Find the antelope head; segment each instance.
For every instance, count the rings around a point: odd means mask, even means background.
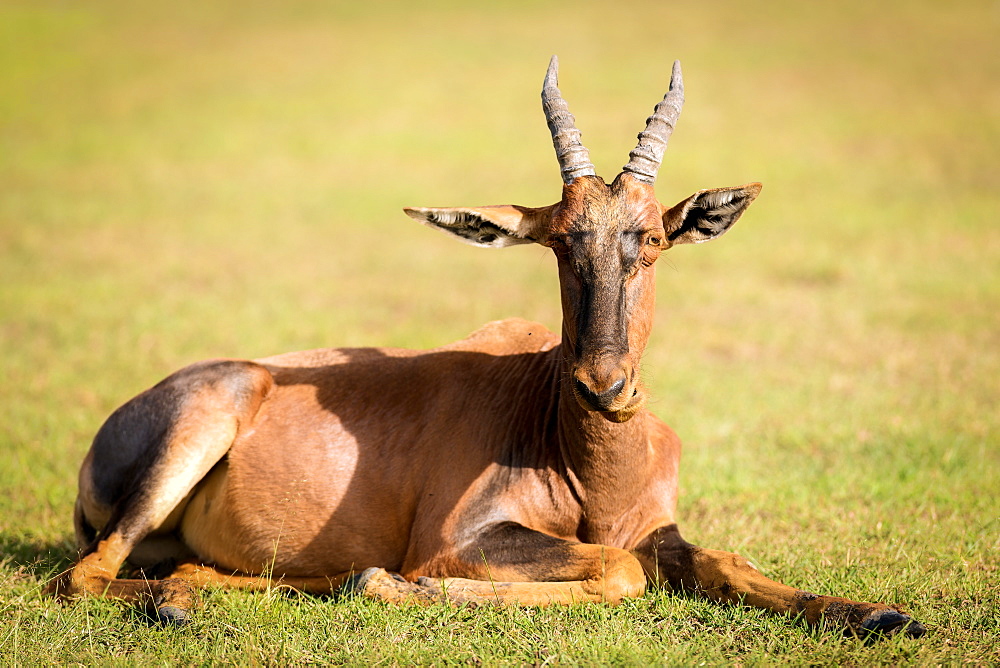
[[[684,98],[680,63],[674,62],[669,90],[656,107],[621,173],[609,185],[597,174],[557,84],[558,60],[553,56],[543,84],[542,101],[563,180],[561,201],[541,209],[512,205],[465,208],[406,208],[408,216],[479,247],[498,247],[535,242],[553,249],[557,259],[562,299],[564,369],[577,401],[585,410],[602,412],[610,421],[625,422],[646,404],[639,376],[640,360],[651,330],[655,297],[655,263],[662,252],[677,244],[700,243],[718,237],[730,228],[759,193],[761,184],[701,190],[670,207],[660,204],[654,193],[654,183],[666,146],[680,113]]]

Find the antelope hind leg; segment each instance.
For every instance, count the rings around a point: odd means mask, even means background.
[[[192,587],[182,580],[117,580],[119,569],[135,547],[147,536],[170,532],[178,520],[186,497],[228,451],[241,426],[250,425],[273,382],[265,368],[248,362],[225,361],[202,363],[184,369],[117,409],[100,429],[81,469],[75,521],[79,541],[89,540],[76,564],[49,584],[46,591],[63,599],[84,596],[105,596],[143,604],[152,599],[162,621],[183,621],[196,600]]]
[[[653,532],[633,552],[643,563],[651,580],[668,583],[674,590],[687,590],[699,593],[718,602],[749,605],[788,615],[801,615],[810,624],[837,628],[866,640],[898,633],[917,638],[925,633],[926,628],[898,609],[881,603],[858,602],[839,597],[813,594],[770,580],[738,554],[701,548],[684,541],[674,524]]]
[[[202,588],[210,586],[261,591],[277,587],[283,587],[310,594],[327,595],[336,592],[356,574],[352,571],[328,576],[273,576],[248,574],[223,570],[211,565],[200,564],[193,561],[188,561],[178,565],[170,574],[169,578],[187,582],[190,586]]]

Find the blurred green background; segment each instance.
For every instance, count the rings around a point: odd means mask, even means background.
[[[656,186],[668,205],[700,189],[762,180],[765,191],[732,232],[712,245],[674,249],[661,259],[657,323],[644,368],[654,408],[685,440],[680,519],[690,540],[743,552],[773,576],[810,588],[891,599],[952,630],[923,646],[924,661],[968,656],[1000,661],[981,639],[997,632],[1000,516],[1000,162],[1000,5],[996,2],[516,2],[73,2],[0,0],[0,481],[0,601],[23,635],[43,626],[30,610],[53,610],[36,596],[41,581],[72,558],[71,517],[77,467],[102,419],[122,402],[185,363],[212,356],[251,357],[304,348],[349,345],[433,346],[461,337],[487,320],[516,315],[560,326],[554,262],[545,248],[525,247],[493,252],[466,247],[406,219],[400,207],[513,203],[540,207],[558,199],[561,183],[538,99],[545,66],[553,52],[561,57],[560,85],[601,175],[613,179],[666,86],[673,58],[683,61],[687,101]],[[421,659],[381,653],[389,662]]]

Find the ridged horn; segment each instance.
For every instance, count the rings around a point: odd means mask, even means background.
[[[578,176],[596,176],[595,166],[590,162],[589,152],[580,141],[581,132],[575,127],[575,120],[558,88],[558,58],[554,54],[550,61],[543,85],[541,97],[546,120],[551,134],[562,177],[565,184],[571,184]]]
[[[657,104],[652,115],[648,118],[645,130],[638,135],[639,143],[630,153],[630,162],[622,168],[640,181],[650,184],[654,184],[669,139],[681,112],[684,100],[683,82],[679,60],[674,62],[669,89],[661,102]]]

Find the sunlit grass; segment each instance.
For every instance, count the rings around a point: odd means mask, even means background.
[[[1000,380],[1000,170],[1000,64],[993,45],[1000,15],[987,3],[644,3],[390,3],[45,3],[0,4],[0,456],[0,653],[26,665],[45,662],[420,663],[922,663],[998,663],[1000,548]],[[554,264],[546,250],[524,247],[497,253],[467,248],[412,223],[399,210],[406,205],[546,204],[558,198],[559,182],[537,95],[550,54],[562,58],[561,84],[600,173],[613,177],[665,86],[672,59],[683,60],[688,101],[657,186],[670,204],[700,188],[763,181],[764,193],[734,230],[709,246],[673,250],[660,264],[658,323],[643,366],[655,409],[686,442],[680,519],[686,536],[704,545],[740,551],[771,576],[811,589],[902,604],[933,629],[925,639],[869,648],[751,611],[658,593],[617,608],[491,611],[399,609],[281,594],[212,593],[190,630],[160,630],[111,602],[89,601],[63,609],[38,595],[45,578],[69,564],[76,471],[96,428],[113,408],[181,365],[208,356],[255,356],[326,345],[434,346],[461,336],[488,320],[517,314],[559,327]]]

